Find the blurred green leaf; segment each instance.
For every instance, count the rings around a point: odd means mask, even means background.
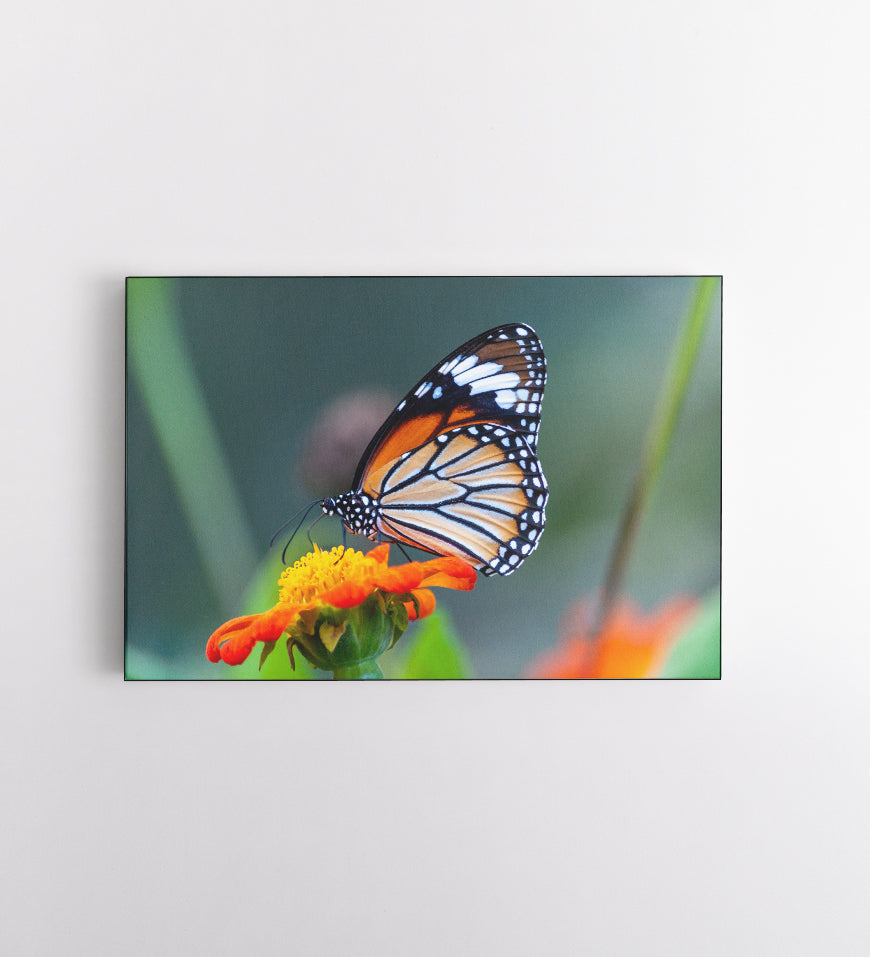
[[[469,658],[445,611],[439,609],[416,627],[409,646],[406,651],[407,658],[396,677],[408,679],[456,679],[472,677]]]
[[[720,593],[717,588],[704,602],[698,614],[677,641],[659,673],[660,678],[709,678],[718,679],[721,675],[721,638]]]

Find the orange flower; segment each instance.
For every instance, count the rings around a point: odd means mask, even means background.
[[[663,662],[675,638],[698,608],[698,602],[689,598],[677,598],[660,607],[655,613],[644,615],[629,601],[625,600],[612,609],[597,640],[593,644],[592,635],[594,603],[587,599],[580,600],[570,607],[563,622],[561,642],[557,647],[540,655],[529,667],[526,676],[534,678],[641,678],[653,676]]]
[[[475,569],[455,557],[444,557],[392,567],[388,567],[389,545],[379,545],[367,553],[339,547],[324,553],[315,545],[313,551],[282,572],[278,603],[266,612],[233,619],[216,630],[209,639],[205,653],[210,661],[237,665],[245,661],[257,642],[264,642],[264,658],[285,633],[291,661],[294,644],[315,667],[336,672],[357,666],[361,662],[372,662],[401,636],[410,620],[430,615],[436,606],[431,586],[470,590],[476,583]]]

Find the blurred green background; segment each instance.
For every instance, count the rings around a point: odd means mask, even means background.
[[[475,677],[519,677],[535,655],[557,643],[560,620],[571,600],[600,590],[621,513],[639,462],[643,441],[674,343],[696,289],[693,278],[213,278],[128,280],[126,670],[127,678],[212,679],[257,676],[256,659],[237,669],[205,660],[207,636],[226,619],[270,606],[284,535],[270,552],[267,541],[279,525],[312,498],[349,489],[317,486],[331,477],[326,465],[311,467],[332,437],[328,425],[316,425],[329,404],[358,390],[372,390],[372,411],[389,395],[395,402],[446,354],[480,331],[504,322],[528,323],[539,333],[549,361],[538,452],[550,486],[546,531],[535,554],[511,577],[481,578],[471,594],[436,589],[439,606],[448,612]],[[717,294],[669,453],[632,552],[623,591],[648,610],[676,595],[707,596],[720,580],[721,438],[721,315]],[[339,520],[324,518],[311,533],[322,548],[342,543]],[[399,659],[418,622],[381,661],[389,676],[391,655]],[[290,562],[310,548],[303,529],[287,554]],[[364,540],[349,538],[348,545],[368,547]],[[358,438],[363,448],[375,428]],[[393,562],[405,560],[394,547]]]

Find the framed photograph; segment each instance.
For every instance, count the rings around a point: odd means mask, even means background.
[[[719,678],[720,674],[721,412],[721,280],[717,277],[461,277],[131,278],[127,280],[126,678],[133,679]]]

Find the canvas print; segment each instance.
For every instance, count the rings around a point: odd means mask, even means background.
[[[127,458],[125,676],[132,680],[516,679],[720,678],[721,432],[721,277],[675,277],[136,277],[127,279]]]

